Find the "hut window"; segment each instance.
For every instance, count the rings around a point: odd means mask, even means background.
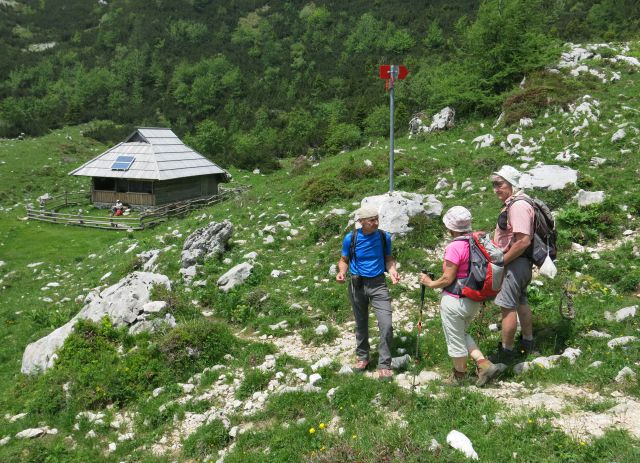
[[[125,193],[128,192],[128,181],[125,179],[117,179],[116,184],[116,191]]]
[[[115,191],[115,178],[94,177],[94,189],[98,190]]]
[[[152,193],[152,183],[150,182],[145,182],[129,181],[129,192],[144,193]]]

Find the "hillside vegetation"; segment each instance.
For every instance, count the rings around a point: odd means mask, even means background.
[[[89,131],[104,142],[119,142],[132,126],[170,126],[191,145],[221,164],[247,168],[277,169],[277,158],[310,154],[321,155],[359,146],[371,136],[386,136],[388,129],[387,98],[377,74],[378,64],[406,64],[412,76],[396,93],[398,127],[404,127],[413,113],[436,111],[447,105],[455,106],[459,117],[496,115],[506,94],[531,71],[550,63],[564,41],[626,40],[640,25],[640,6],[632,0],[498,0],[456,2],[437,0],[418,6],[399,1],[282,1],[278,2],[190,0],[172,1],[119,0],[94,2],[80,0],[31,0],[0,3],[0,136],[42,135],[49,129],[99,120]]]
[[[556,211],[560,237],[559,274],[554,281],[538,277],[529,292],[537,340],[543,357],[563,353],[567,347],[581,350],[574,359],[562,357],[555,368],[534,367],[519,375],[510,370],[498,384],[487,389],[446,387],[438,378],[407,390],[399,380],[383,385],[372,375],[338,374],[352,360],[353,324],[345,288],[335,282],[329,268],[337,261],[348,218],[329,211],[341,208],[352,211],[363,197],[388,191],[388,145],[385,139],[367,135],[365,147],[318,159],[284,159],[280,170],[264,175],[231,168],[235,183],[251,185],[248,193],[152,229],[134,233],[98,231],[21,220],[25,203],[43,193],[82,186],[64,174],[108,146],[85,137],[91,125],[70,126],[26,140],[0,140],[1,205],[0,219],[0,412],[1,430],[0,462],[120,462],[217,461],[223,451],[225,462],[467,461],[462,454],[446,445],[446,435],[454,428],[469,436],[482,461],[573,462],[635,462],[640,460],[638,315],[618,322],[604,315],[637,304],[640,282],[638,224],[640,205],[637,150],[640,125],[640,74],[634,65],[602,59],[620,52],[614,44],[600,59],[584,62],[592,69],[620,79],[604,82],[591,74],[533,72],[501,102],[507,118],[533,117],[532,126],[493,125],[495,117],[468,117],[447,131],[397,140],[396,190],[432,194],[441,177],[456,186],[437,194],[446,208],[460,204],[473,210],[475,229],[493,230],[500,205],[489,185],[489,174],[503,164],[558,164],[557,154],[572,152],[565,163],[579,172],[577,184],[556,191],[533,191]],[[139,266],[137,252],[162,249],[157,270],[172,279],[172,290],[156,291],[155,298],[166,301],[179,325],[156,332],[131,335],[105,319],[98,323],[81,323],[66,341],[53,368],[35,377],[19,373],[23,348],[68,321],[82,306],[82,300],[91,288],[112,285]],[[416,274],[425,266],[439,272],[445,233],[439,220],[415,219],[412,232],[393,241],[403,281],[391,289],[394,302],[394,355],[405,352],[415,357],[419,293]],[[207,283],[186,287],[179,276],[180,251],[186,236],[209,223],[229,219],[235,226],[232,245],[221,258],[202,262],[198,277]],[[446,375],[450,367],[437,310],[437,294],[428,292],[426,329],[420,340],[421,362],[409,365],[408,380],[422,372]],[[216,279],[254,250],[257,254],[251,278],[228,294],[219,291]],[[471,329],[484,352],[492,352],[500,335],[488,327],[497,320],[498,309],[489,303]],[[579,189],[605,192],[605,202],[580,208],[573,198]],[[563,288],[574,295],[576,319],[564,320],[557,311]],[[522,135],[524,145],[540,149],[510,156],[500,144],[514,134]],[[14,437],[23,429],[47,426],[51,433],[28,441]],[[576,108],[586,101],[599,114],[585,126]],[[492,146],[477,149],[472,140],[488,133],[496,138]],[[608,347],[608,340],[632,335],[625,346]],[[640,58],[640,44],[631,42],[625,55]],[[264,230],[282,219],[285,213],[292,227]],[[319,373],[322,379],[310,388],[307,375]],[[636,376],[615,380],[625,366]],[[611,138],[622,128],[626,134],[615,142]],[[315,330],[322,323],[329,329],[322,335]],[[468,191],[459,188],[464,180],[472,182]],[[610,338],[589,336],[595,331]]]

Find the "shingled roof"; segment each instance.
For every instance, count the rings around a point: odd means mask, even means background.
[[[124,141],[113,147],[69,173],[69,175],[96,177],[104,177],[146,180],[169,180],[179,178],[218,174],[223,174],[226,178],[230,175],[223,169],[186,145],[169,128],[139,128]],[[119,156],[130,156],[134,158],[127,170],[116,170],[112,168]]]

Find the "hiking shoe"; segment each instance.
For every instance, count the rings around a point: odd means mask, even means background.
[[[515,350],[504,349],[501,342],[498,342],[498,344],[496,352],[490,355],[488,358],[491,362],[495,364],[502,363],[507,365],[515,362],[520,353]]]
[[[536,351],[535,344],[534,340],[527,340],[520,338],[519,342],[520,344],[520,352],[525,355],[540,355],[540,352]]]
[[[378,379],[381,381],[388,382],[393,380],[393,375],[394,377],[393,371],[390,369],[378,369]]]
[[[358,372],[363,372],[367,369],[369,362],[368,360],[358,359],[357,360],[354,366],[354,370]]]
[[[501,374],[506,370],[507,366],[503,363],[499,363],[495,364],[488,360],[477,364],[477,376],[478,378],[476,382],[476,387],[482,387],[493,379],[497,378]]]
[[[441,382],[448,386],[465,386],[469,384],[470,380],[469,376],[466,372],[462,374],[453,368],[449,375]]]

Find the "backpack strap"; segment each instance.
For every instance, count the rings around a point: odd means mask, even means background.
[[[519,195],[515,198],[506,206],[505,212],[507,213],[507,221],[508,219],[508,212],[510,208],[515,202],[520,201],[524,201],[528,203],[534,210],[533,232],[535,236],[538,225],[537,221],[538,219],[538,215],[536,211],[536,205],[533,199],[526,195]],[[530,260],[534,259],[533,258],[533,254],[534,240],[532,237],[530,245],[527,248],[522,255]]]
[[[462,291],[466,284],[467,283],[468,275],[464,278],[457,278],[448,286],[443,288],[443,290],[463,298]],[[452,241],[467,241],[469,245],[469,273],[471,269],[471,249],[472,243],[475,243],[473,236],[473,232],[468,235],[465,235],[454,238]]]
[[[357,261],[355,250],[356,248],[357,237],[358,235],[357,229],[352,231],[350,246],[349,260]],[[386,232],[380,229],[378,231],[382,248],[382,256],[384,261],[386,254],[387,240],[386,236]]]

